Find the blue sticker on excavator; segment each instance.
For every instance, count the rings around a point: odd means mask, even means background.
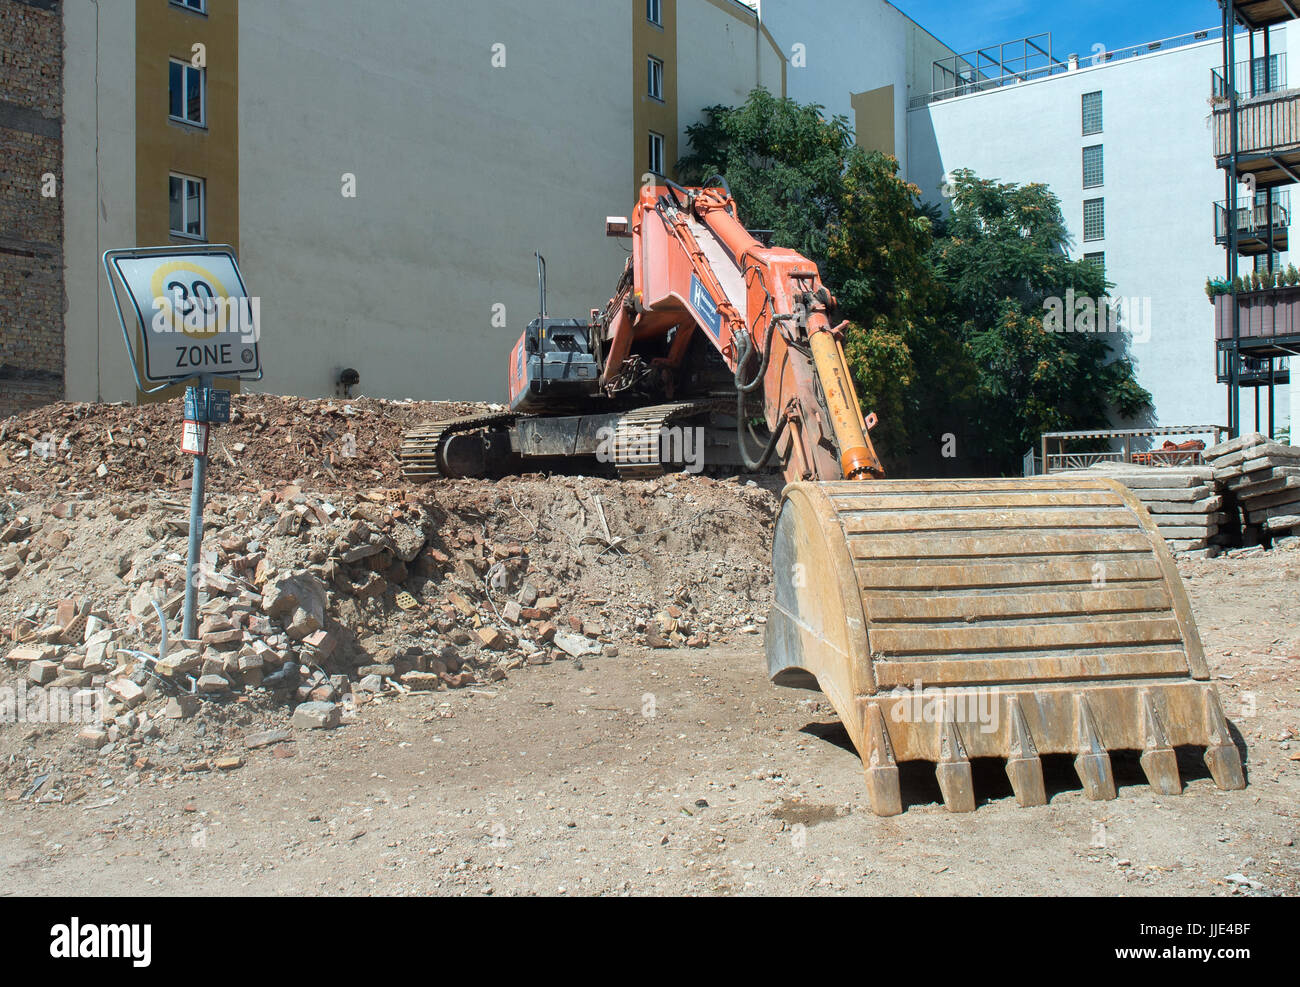
[[[703,323],[716,340],[720,337],[721,317],[717,305],[703,285],[698,276],[693,274],[691,283],[690,296],[690,302]]]

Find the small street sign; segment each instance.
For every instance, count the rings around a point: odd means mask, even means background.
[[[188,386],[184,395],[184,417],[191,421],[221,424],[228,423],[230,419],[230,391],[208,387]]]
[[[182,451],[195,456],[206,456],[209,433],[209,427],[207,423],[186,420],[183,424],[182,439]]]

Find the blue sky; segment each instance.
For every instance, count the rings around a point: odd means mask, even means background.
[[[1217,0],[1150,0],[1144,3],[1131,0],[1058,0],[1049,4],[1036,0],[889,0],[895,6],[958,52],[1047,32],[1051,32],[1053,52],[1059,59],[1072,52],[1088,56],[1099,43],[1109,50],[1184,34],[1221,24],[1221,15]]]

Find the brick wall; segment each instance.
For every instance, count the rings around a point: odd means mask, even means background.
[[[62,110],[63,40],[61,0],[0,0],[0,418],[64,397],[64,313],[66,306],[63,283]],[[54,195],[43,195],[43,175],[54,175]]]

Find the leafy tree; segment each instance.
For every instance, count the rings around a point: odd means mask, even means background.
[[[845,157],[854,139],[844,116],[826,120],[819,105],[802,105],[758,87],[740,107],[711,106],[704,110],[704,121],[686,128],[692,151],[676,164],[680,180],[695,185],[718,173],[725,176],[748,228],[771,231],[773,243],[799,251],[817,262],[826,257],[827,229],[834,219],[841,197]]]
[[[962,396],[988,466],[1003,471],[1014,470],[1025,450],[1034,447],[1043,431],[1105,426],[1113,410],[1131,419],[1150,406],[1152,396],[1137,384],[1131,359],[1112,350],[1111,316],[1104,304],[1090,314],[1090,307],[1109,290],[1103,273],[1090,262],[1071,260],[1066,252],[1069,238],[1056,197],[1042,184],[1000,184],[961,170],[954,175],[955,193],[944,236],[935,242],[931,255],[935,277],[942,286],[943,320],[967,352],[975,387]]]
[[[1104,426],[1113,410],[1132,418],[1150,404],[1150,395],[1137,385],[1130,359],[1111,350],[1111,334],[1044,331],[1045,300],[1104,297],[1109,286],[1096,266],[1067,257],[1068,237],[1057,200],[1045,186],[1000,184],[958,171],[950,216],[919,202],[919,189],[900,178],[894,157],[856,147],[847,119],[756,89],[741,107],[707,107],[702,123],[686,128],[691,150],[676,166],[681,181],[697,185],[716,173],[725,175],[747,227],[771,231],[772,243],[798,251],[816,262],[850,324],[844,346],[865,409],[877,411],[882,422],[872,435],[890,468],[916,450],[936,465],[945,432],[959,432],[967,447],[958,451],[964,468],[1013,473],[1042,431]]]

